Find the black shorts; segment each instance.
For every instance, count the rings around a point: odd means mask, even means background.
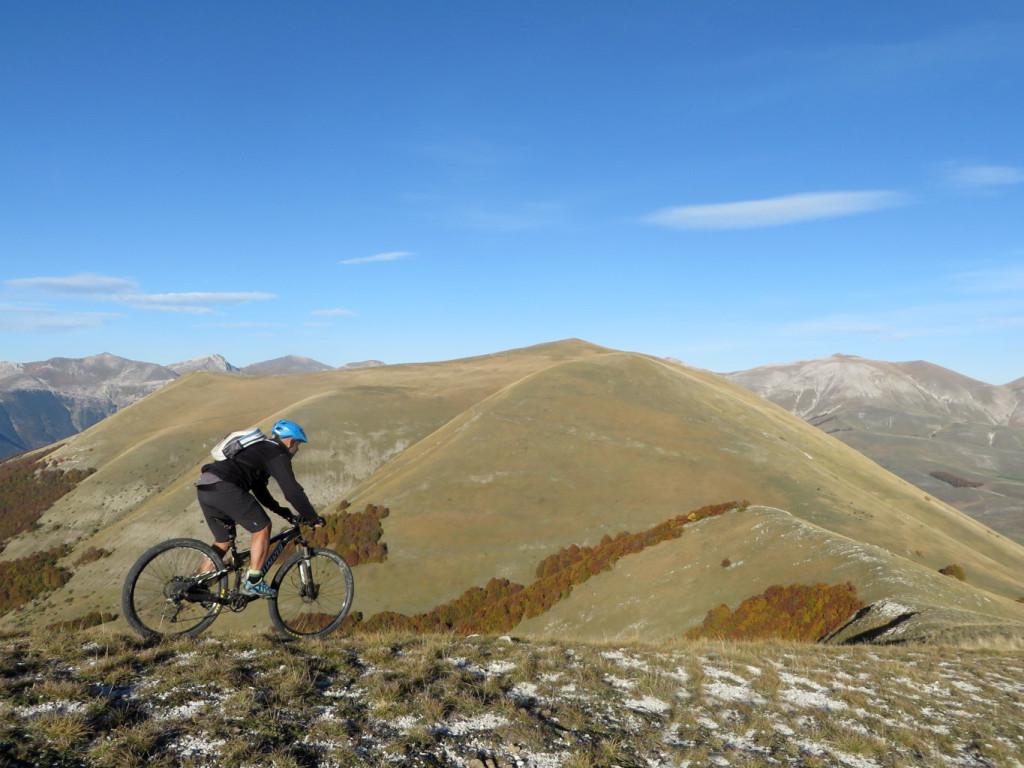
[[[230,483],[222,481],[217,483],[198,487],[197,492],[199,502],[207,523],[217,542],[226,542],[234,539],[236,523],[252,534],[269,525],[270,520],[263,508],[251,493],[245,491]]]

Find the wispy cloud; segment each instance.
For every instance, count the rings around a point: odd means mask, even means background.
[[[128,294],[116,298],[116,300],[137,309],[160,311],[206,314],[214,311],[210,306],[234,306],[257,300],[266,300],[274,298],[273,294],[257,292],[213,293],[190,292],[185,293],[151,294]]]
[[[1024,170],[1015,167],[996,165],[972,165],[968,166],[949,166],[947,170],[947,179],[955,186],[968,189],[989,189],[1014,185],[1024,183]]]
[[[425,142],[411,146],[412,150],[439,163],[442,167],[449,170],[470,169],[487,169],[505,164],[513,158],[509,149],[491,141],[475,137],[466,136],[442,141]]]
[[[1024,266],[1007,266],[972,271],[953,274],[945,277],[945,283],[949,285],[955,285],[959,290],[974,293],[990,293],[994,294],[1024,291]]]
[[[6,281],[6,285],[23,290],[35,290],[51,294],[91,301],[116,303],[143,310],[205,314],[213,312],[212,307],[240,305],[252,301],[274,299],[274,294],[259,292],[190,292],[154,294],[141,292],[136,280],[86,273],[76,275],[60,277],[19,278]]]
[[[503,210],[488,210],[477,207],[461,207],[454,210],[448,217],[453,224],[460,227],[498,232],[515,232],[542,228],[557,225],[563,221],[565,206],[556,202],[539,202],[533,203],[518,204]]]
[[[782,324],[776,330],[778,334],[800,337],[848,336],[869,336],[891,340],[964,337],[975,334],[999,333],[1001,329],[1018,325],[1021,321],[1020,304],[1017,300],[988,296],[971,298],[959,296],[929,304],[896,303],[861,313],[837,313],[825,316],[809,317]]]
[[[6,280],[6,284],[19,289],[38,290],[53,293],[92,296],[106,296],[138,291],[138,283],[132,280],[89,273],[83,273],[77,275],[58,277],[47,277],[25,278]]]
[[[1024,325],[1024,316],[1017,316],[1013,317],[991,318],[981,318],[976,322],[983,323],[1006,326],[1011,325]]]
[[[350,310],[337,308],[339,309],[335,309],[313,310],[310,314],[317,316],[356,316],[356,313]]]
[[[255,322],[228,322],[216,323],[204,322],[196,325],[195,327],[210,328],[241,329],[248,329],[252,330],[259,329],[282,329],[290,327],[287,323]]]
[[[644,218],[647,223],[681,229],[720,230],[779,226],[815,220],[841,217],[883,209],[905,204],[911,200],[907,194],[895,191],[874,190],[870,191],[844,191],[800,194],[759,200],[665,208],[650,214]]]
[[[728,91],[716,103],[750,108],[777,101],[807,100],[807,93],[871,92],[876,95],[880,90],[920,83],[922,78],[946,78],[951,72],[962,78],[964,72],[1015,71],[1024,55],[1020,41],[1024,28],[1019,22],[1002,19],[959,27],[938,35],[915,38],[899,37],[888,43],[868,41],[851,44],[791,47],[785,50],[775,46],[753,50],[735,62],[739,72],[750,85],[739,100],[730,101]]]
[[[867,336],[897,340],[902,340],[921,334],[918,330],[900,326],[899,322],[894,323],[892,317],[887,317],[883,320],[867,316],[845,315],[835,315],[826,317],[809,319],[789,324],[781,329],[780,333],[797,336],[818,335]]]
[[[341,261],[340,264],[350,265],[367,263],[384,262],[393,261],[410,257],[414,255],[412,252],[400,251],[389,252],[377,254],[372,256],[349,259]]]
[[[0,306],[0,333],[61,333],[99,327],[108,323],[118,315],[103,313],[70,313],[51,309],[17,306]]]

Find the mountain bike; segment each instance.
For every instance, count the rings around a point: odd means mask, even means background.
[[[157,544],[141,555],[128,572],[122,591],[122,611],[130,627],[144,638],[160,636],[196,636],[211,625],[223,611],[242,612],[251,602],[265,598],[242,594],[241,585],[247,573],[250,551],[236,551],[234,540],[223,557],[211,546],[197,539],[175,538]],[[338,628],[349,612],[354,594],[352,571],[341,555],[329,549],[310,546],[299,525],[295,525],[270,538],[271,550],[263,567],[266,574],[287,546],[294,542],[297,550],[278,569],[271,583],[278,595],[267,600],[271,620],[276,629],[288,636],[299,638],[326,636]]]

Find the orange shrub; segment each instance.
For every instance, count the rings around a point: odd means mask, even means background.
[[[25,456],[16,457],[0,463],[0,509],[3,513],[0,517],[0,544],[18,533],[31,529],[42,514],[56,501],[71,490],[83,479],[94,473],[95,469],[82,470],[78,469],[64,471],[51,468],[45,457],[59,446],[55,446],[34,458]]]
[[[65,568],[57,566],[57,560],[68,553],[71,548],[65,545],[15,560],[0,562],[0,583],[5,587],[0,593],[0,614],[22,606],[42,593],[54,590],[62,586],[70,580],[72,574]]]
[[[680,536],[686,523],[722,514],[731,510],[745,507],[747,503],[730,502],[706,507],[677,517],[637,534],[619,533],[614,539],[606,534],[595,547],[583,547],[573,544],[543,559],[536,568],[536,579],[526,587],[503,579],[492,579],[485,588],[473,587],[458,598],[427,613],[412,617],[389,612],[376,615],[366,622],[353,622],[353,626],[369,631],[385,629],[404,629],[416,631],[456,631],[462,634],[484,633],[493,634],[508,632],[525,618],[532,618],[543,614],[559,601],[568,597],[574,586],[584,582],[597,573],[611,569],[621,557],[641,551],[645,548]]]
[[[387,558],[387,545],[381,541],[383,534],[381,521],[391,513],[386,507],[368,504],[362,512],[325,516],[326,523],[324,527],[315,530],[309,539],[314,546],[329,547],[341,554],[350,567],[369,562],[384,562]],[[345,510],[349,505],[344,501],[340,509]]]
[[[744,640],[775,638],[807,642],[814,642],[835,630],[865,604],[856,597],[856,588],[851,584],[830,586],[820,583],[813,586],[795,584],[788,586],[771,586],[764,593],[745,599],[734,612],[725,605],[719,605],[708,612],[701,626],[686,633],[688,639],[702,638]]]

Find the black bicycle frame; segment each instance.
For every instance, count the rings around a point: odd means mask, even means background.
[[[233,539],[224,557],[233,553],[231,564],[221,569],[203,574],[199,583],[187,591],[187,599],[194,602],[211,602],[230,606],[232,602],[232,595],[225,596],[217,595],[203,588],[200,584],[206,584],[232,572],[236,574],[234,590],[241,584],[242,572],[241,566],[250,556],[251,550],[239,551],[235,548]],[[264,574],[271,568],[288,544],[296,540],[308,556],[309,544],[302,535],[300,526],[296,525],[272,537],[269,542],[276,545],[267,558],[262,569]]]
[[[272,537],[268,543],[276,545],[264,562],[262,573],[266,574],[276,561],[287,545],[293,541],[298,540],[301,546],[308,549],[308,544],[301,535],[301,530],[299,526],[294,526]],[[251,550],[241,551],[235,549],[234,560],[236,567],[250,556]],[[227,552],[231,552],[234,548],[234,541]]]

